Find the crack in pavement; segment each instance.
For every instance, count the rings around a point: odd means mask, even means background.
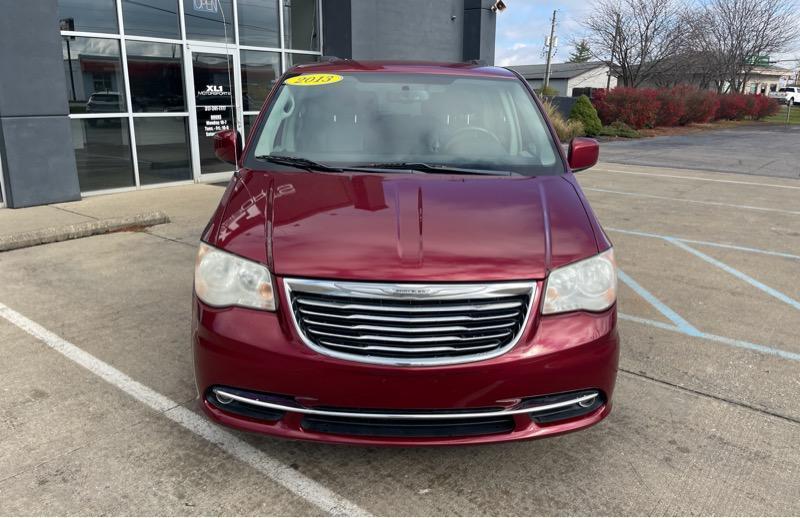
[[[619,372],[637,378],[646,380],[661,385],[698,396],[712,399],[755,412],[784,420],[794,424],[800,424],[800,419],[775,412],[749,404],[745,402],[732,399],[695,389],[651,376],[643,373],[622,368],[618,368]]]

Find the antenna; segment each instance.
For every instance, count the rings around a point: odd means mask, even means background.
[[[239,169],[239,153],[238,149],[240,140],[239,131],[237,121],[237,114],[235,98],[235,87],[231,71],[233,65],[231,57],[231,51],[229,47],[227,24],[223,6],[221,4],[221,0],[214,0],[217,4],[217,6],[222,15],[225,40],[224,44],[226,52],[226,68],[229,85],[229,95],[232,120],[232,125],[235,132],[237,142],[234,147],[235,168],[234,175],[238,177]]]

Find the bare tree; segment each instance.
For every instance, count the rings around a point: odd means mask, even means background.
[[[679,0],[599,0],[593,14],[583,22],[589,34],[589,43],[594,55],[599,59],[607,62],[617,74],[623,86],[636,87],[649,80],[657,74],[664,73],[666,68],[679,66],[675,58],[685,46],[688,29],[684,21],[685,2]]]
[[[742,92],[761,58],[783,51],[797,41],[798,31],[798,22],[794,0],[710,0],[701,5],[689,20],[690,34],[689,38],[690,54],[699,57],[708,82],[713,84],[718,91]]]

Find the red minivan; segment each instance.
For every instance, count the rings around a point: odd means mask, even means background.
[[[249,134],[245,148],[235,130],[215,136],[216,155],[238,167],[203,235],[195,269],[192,331],[197,385],[203,410],[213,421],[243,430],[290,438],[353,444],[388,445],[472,444],[543,437],[590,427],[609,414],[618,361],[616,296],[617,278],[613,250],[572,173],[596,164],[599,145],[592,139],[575,138],[566,156],[536,97],[525,80],[510,70],[476,64],[335,61],[295,67],[278,80]]]

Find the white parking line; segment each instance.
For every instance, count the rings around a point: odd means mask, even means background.
[[[776,188],[783,189],[796,189],[800,190],[800,185],[795,186],[742,181],[732,180],[714,179],[698,177],[677,175],[661,174],[627,171],[611,169],[605,169],[601,167],[596,167],[594,170],[601,172],[657,177],[681,179],[719,183],[723,183],[745,185]],[[720,174],[729,174],[727,173],[717,173]]]
[[[0,316],[74,362],[198,436],[212,442],[233,457],[247,464],[298,496],[319,507],[325,514],[341,516],[368,516],[367,512],[348,500],[315,481],[299,473],[289,466],[275,459],[175,402],[165,396],[134,380],[127,375],[46,329],[23,315],[0,303]]]
[[[695,249],[678,240],[672,239],[665,239],[670,243],[721,269],[756,288],[781,301],[799,310],[800,310],[800,302],[779,291],[764,284],[750,276],[730,266]]]
[[[800,215],[800,211],[792,211],[767,207],[732,204],[720,202],[706,201],[662,196],[631,192],[610,190],[597,188],[581,187],[585,191],[591,191],[652,199],[657,199],[671,201],[675,201],[698,204],[727,207],[740,209],[773,212],[794,215]]]
[[[619,233],[666,240],[674,240],[689,243],[748,252],[774,256],[779,257],[800,260],[800,255],[791,254],[787,253],[750,247],[698,240],[691,239],[674,236],[622,229],[610,227],[604,227],[605,230]]]
[[[794,361],[800,361],[800,354],[780,349],[773,347],[702,332],[698,335],[690,334],[676,326],[648,319],[622,313],[618,313],[620,319],[634,322],[662,329],[679,333],[687,336],[699,338],[720,343],[737,348],[741,348],[766,354]]]
[[[685,333],[692,336],[700,336],[701,332],[673,310],[661,301],[632,278],[620,269],[617,270],[619,279],[627,285],[673,323],[676,328]]]

